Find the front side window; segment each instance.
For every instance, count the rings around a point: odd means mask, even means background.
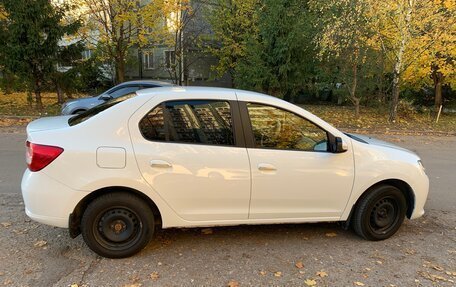
[[[309,121],[291,112],[275,107],[260,104],[248,103],[247,107],[252,127],[254,138],[254,143],[256,148],[265,148],[287,150],[316,151],[327,151],[328,147],[327,132]]]
[[[229,103],[224,101],[196,100],[188,101],[172,101],[163,103],[153,109],[140,121],[139,127],[142,134],[146,139],[153,141],[164,141],[201,144],[218,145],[234,145],[234,137],[231,111]]]

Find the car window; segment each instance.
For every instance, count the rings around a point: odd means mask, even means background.
[[[139,86],[124,86],[126,87],[122,87],[114,91],[109,93],[109,97],[110,96],[113,98],[117,98],[124,95],[132,93],[138,90],[139,90]]]
[[[150,111],[140,122],[139,127],[141,132],[146,139],[153,141],[165,141],[187,143],[219,145],[225,145],[229,146],[234,145],[234,136],[230,104],[225,101],[194,100],[188,101],[171,101],[163,103]]]
[[[248,103],[247,107],[251,122],[254,139],[255,148],[266,148],[288,150],[317,151],[327,151],[328,147],[327,132],[309,121],[291,112],[275,107],[253,103]]]
[[[76,125],[90,118],[111,107],[119,103],[132,97],[136,96],[136,93],[131,93],[117,98],[116,99],[112,99],[92,108],[80,114],[76,115],[72,117],[68,120],[69,125],[72,126]]]

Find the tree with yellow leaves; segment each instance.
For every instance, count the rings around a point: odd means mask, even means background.
[[[159,44],[166,44],[166,41],[170,39],[168,30],[166,24],[166,17],[172,13],[179,9],[177,0],[159,0],[149,1],[127,0],[76,0],[80,2],[81,15],[85,18],[85,25],[84,36],[91,45],[96,47],[101,52],[101,56],[104,57],[114,64],[115,70],[116,82],[123,82],[125,78],[126,60],[129,48],[133,46],[137,46],[141,47],[150,43]]]
[[[393,76],[392,87],[392,96],[389,120],[393,122],[396,121],[400,90],[406,83],[416,83],[433,77],[436,88],[436,104],[441,103],[441,86],[443,79],[454,73],[455,27],[455,0],[386,0],[382,1],[368,0],[370,4],[369,16],[372,20],[371,24],[377,32],[377,36],[384,53],[390,61]]]

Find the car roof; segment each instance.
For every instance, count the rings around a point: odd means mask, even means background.
[[[145,96],[147,97],[154,94],[161,93],[171,92],[172,93],[184,93],[193,94],[213,92],[216,93],[232,93],[248,95],[265,99],[277,100],[278,98],[268,95],[256,92],[237,89],[217,87],[188,86],[167,86],[165,87],[161,87],[139,90],[135,92],[140,96]]]
[[[168,87],[176,86],[175,84],[163,81],[151,80],[136,80],[132,81],[129,81],[123,82],[116,86],[122,85],[137,84],[145,84],[161,86]]]

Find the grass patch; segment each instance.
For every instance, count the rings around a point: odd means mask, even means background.
[[[302,107],[311,112],[340,129],[364,133],[430,133],[441,133],[456,134],[456,114],[452,113],[442,114],[438,123],[435,123],[435,114],[430,112],[419,112],[409,109],[399,109],[399,116],[397,122],[392,124],[388,122],[388,109],[384,107],[380,108],[362,107],[360,111],[360,119],[354,118],[354,108],[346,106],[337,106],[305,105]],[[30,117],[28,118],[22,118],[0,117],[0,126],[26,125],[34,117],[50,116],[59,115],[60,111],[61,105],[57,103],[57,95],[54,93],[43,93],[43,102],[44,108],[41,112],[35,108],[33,103],[31,107],[28,102],[26,93],[15,93],[7,95],[0,93],[0,115],[5,116],[11,116]]]

